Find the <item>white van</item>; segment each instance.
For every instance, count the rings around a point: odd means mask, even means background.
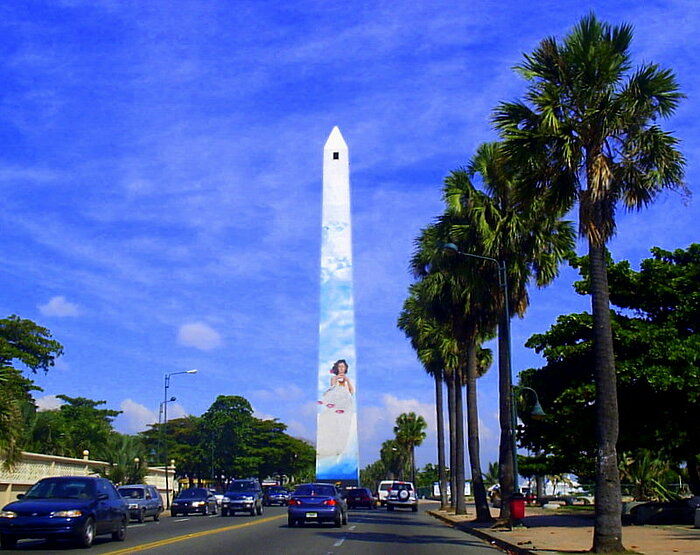
[[[377,492],[377,498],[382,506],[386,505],[386,500],[390,489],[395,480],[386,480],[384,481],[380,481]]]

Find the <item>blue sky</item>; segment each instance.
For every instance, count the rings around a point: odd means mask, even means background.
[[[546,35],[562,36],[590,9],[609,23],[629,22],[635,26],[634,57],[674,69],[687,98],[664,127],[679,136],[687,162],[687,184],[694,190],[699,171],[700,7],[696,1],[544,1],[320,2],[55,0],[0,3],[0,199],[0,317],[17,314],[48,327],[66,350],[49,374],[36,376],[40,405],[51,408],[57,394],[105,400],[108,407],[125,411],[116,419],[116,429],[134,434],[156,420],[165,373],[197,368],[199,374],[172,377],[170,416],[203,413],[219,394],[245,396],[260,416],[280,418],[295,436],[315,438],[322,147],[333,126],[338,124],[350,148],[358,368],[349,369],[357,380],[362,467],[377,459],[380,443],[391,437],[394,420],[399,413],[414,410],[431,422],[428,439],[417,451],[418,464],[435,461],[433,387],[395,323],[411,279],[406,269],[417,232],[441,212],[440,186],[445,175],[468,162],[479,143],[496,138],[488,119],[495,104],[522,95],[523,83],[510,69]],[[618,234],[611,244],[613,255],[637,265],[653,245],[680,249],[697,240],[698,202],[667,193],[644,212],[620,216]],[[541,365],[539,356],[521,346],[532,333],[545,331],[558,314],[586,309],[589,301],[572,293],[573,271],[567,269],[552,287],[534,292],[526,319],[513,322],[514,369]],[[479,383],[483,465],[498,458],[496,368]]]

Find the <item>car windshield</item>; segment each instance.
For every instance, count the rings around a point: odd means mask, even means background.
[[[411,484],[394,484],[391,489],[397,491],[405,490],[408,491],[412,491],[413,488],[412,488]]]
[[[368,491],[364,489],[353,489],[355,490],[350,490],[347,492],[347,496],[358,497],[368,494]]]
[[[94,485],[92,480],[70,479],[63,479],[55,478],[53,479],[44,479],[35,484],[26,494],[23,498],[34,499],[49,499],[53,498],[66,499],[86,499],[94,497]]]
[[[302,485],[297,488],[294,495],[319,496],[327,496],[331,497],[335,496],[335,491],[332,486],[316,485]]]
[[[287,493],[287,491],[285,488],[279,487],[273,487],[269,489],[269,493],[273,494],[280,493]]]
[[[182,491],[178,496],[179,499],[195,498],[200,497],[206,497],[206,491],[202,489],[193,488],[195,489],[187,489]]]
[[[145,495],[143,488],[120,487],[118,490],[120,494],[123,498],[134,499],[143,499]]]
[[[233,482],[229,487],[229,491],[250,491],[254,489],[253,483],[249,482]]]
[[[379,486],[379,490],[382,491],[386,491],[390,489],[391,489],[391,484],[382,484]]]

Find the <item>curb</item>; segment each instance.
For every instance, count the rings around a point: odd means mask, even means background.
[[[479,529],[470,526],[465,522],[456,522],[445,516],[435,511],[425,511],[431,516],[451,526],[476,537],[512,555],[537,555],[532,551],[528,550],[495,537]]]

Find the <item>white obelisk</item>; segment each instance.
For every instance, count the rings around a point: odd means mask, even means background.
[[[357,430],[357,371],[356,360],[352,268],[352,244],[348,147],[336,125],[329,136],[323,150],[323,187],[319,353],[316,480],[358,484],[359,479],[359,456]]]

